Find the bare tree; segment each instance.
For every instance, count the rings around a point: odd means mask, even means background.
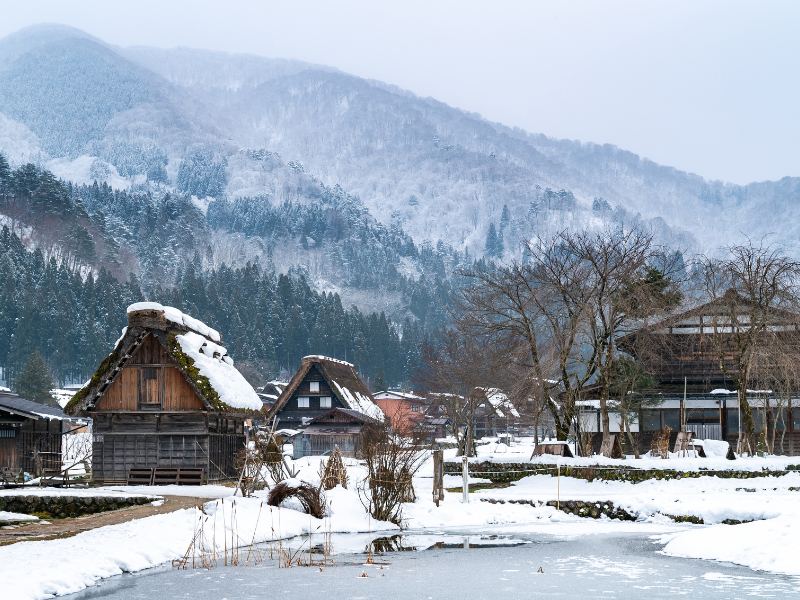
[[[540,239],[527,245],[528,261],[499,266],[481,266],[462,273],[474,282],[463,291],[460,304],[463,325],[489,338],[494,345],[510,348],[511,366],[528,372],[528,385],[535,381],[539,404],[550,408],[559,439],[566,439],[575,415],[575,403],[584,393],[588,385],[599,381],[600,400],[604,440],[609,436],[608,406],[610,375],[617,356],[616,339],[625,331],[624,324],[632,317],[640,319],[657,311],[669,296],[665,293],[663,273],[649,264],[663,255],[653,246],[651,236],[638,231],[624,232],[575,233],[564,231],[549,240]],[[558,402],[550,401],[557,394]]]
[[[715,305],[715,314],[711,315],[712,339],[718,354],[720,369],[737,384],[741,431],[738,447],[739,452],[753,452],[756,447],[755,425],[752,410],[748,402],[747,393],[759,356],[767,348],[777,349],[794,342],[798,328],[798,283],[800,279],[800,263],[789,257],[780,249],[761,242],[757,244],[750,241],[746,244],[729,247],[727,257],[720,259],[704,258],[702,264],[703,281],[706,295]]]
[[[588,270],[575,255],[564,251],[563,236],[529,245],[530,261],[498,266],[482,265],[461,273],[472,280],[472,285],[463,290],[459,305],[462,326],[487,340],[487,345],[507,348],[507,365],[511,370],[527,373],[521,381],[534,395],[535,404],[550,409],[558,439],[566,439],[575,414],[575,401],[594,372],[590,369],[575,369],[581,362],[580,357],[589,305],[582,282]],[[560,392],[558,403],[550,400],[556,391]]]
[[[476,392],[476,388],[497,384],[497,373],[503,367],[498,363],[500,354],[494,349],[481,344],[477,339],[458,328],[442,331],[437,344],[425,344],[422,350],[423,368],[414,375],[417,383],[421,388],[434,392],[428,395],[434,405],[449,418],[452,433],[456,440],[459,448],[458,455],[474,454],[474,422],[476,408],[484,401],[486,397]]]
[[[616,345],[618,339],[636,325],[636,321],[663,311],[673,304],[672,293],[665,293],[665,288],[656,285],[659,281],[669,283],[669,277],[664,278],[664,273],[652,266],[653,262],[666,256],[653,243],[651,235],[637,230],[626,232],[585,232],[561,236],[564,246],[583,266],[586,272],[582,279],[583,296],[588,304],[587,325],[591,333],[589,337],[591,348],[585,366],[586,370],[597,374],[603,442],[610,441],[610,424],[608,408],[612,379],[619,354]]]
[[[402,503],[416,500],[413,485],[413,477],[424,462],[425,454],[419,451],[419,446],[415,440],[405,437],[391,436],[385,423],[365,426],[362,430],[360,448],[367,470],[366,487],[359,487],[358,491],[363,505],[375,519],[400,524],[402,519]]]

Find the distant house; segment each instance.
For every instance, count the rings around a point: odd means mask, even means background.
[[[38,477],[44,469],[61,469],[62,460],[62,434],[68,418],[61,409],[27,400],[9,392],[0,392],[0,468],[7,468],[16,471],[20,470]]]
[[[476,428],[475,432],[477,437],[492,436],[508,432],[519,424],[521,416],[517,409],[503,390],[491,387],[487,388],[477,387],[473,393],[482,400],[478,405],[475,411]]]
[[[315,419],[337,408],[359,412],[375,421],[382,422],[385,417],[373,399],[371,394],[351,363],[328,357],[314,355],[303,358],[299,368],[279,397],[269,414],[269,418],[278,417],[278,427],[285,428],[301,429]]]
[[[638,433],[640,449],[647,449],[654,433],[669,427],[672,431],[672,445],[679,429],[685,428],[697,438],[726,440],[735,447],[739,434],[739,400],[736,390],[738,368],[735,351],[719,352],[722,348],[735,346],[734,332],[748,329],[752,312],[758,313],[758,308],[733,290],[728,290],[722,297],[677,313],[649,326],[632,331],[618,341],[619,347],[634,356],[655,381],[656,389],[640,390],[641,410],[629,419],[631,430]],[[774,452],[800,456],[800,411],[797,400],[800,389],[783,389],[748,389],[745,395],[752,410],[756,431],[767,430],[769,435],[778,432]],[[797,348],[800,344],[800,314],[776,308],[763,317],[772,337],[789,347]],[[598,398],[587,395],[581,406],[580,428],[587,433],[601,432],[599,404]],[[774,364],[771,360],[763,360],[750,376],[766,382],[781,380],[782,374],[773,372]],[[610,414],[610,432],[617,432],[621,429],[619,413],[612,410]],[[685,413],[681,424],[681,406]]]
[[[379,424],[380,422],[356,410],[340,408],[333,408],[325,413],[312,419],[299,435],[293,437],[293,458],[297,459],[306,456],[316,456],[328,453],[337,446],[344,457],[359,457],[361,435],[363,427],[372,424]]]
[[[111,353],[100,365],[88,383],[76,393],[65,408],[66,414],[90,417],[93,421],[93,478],[100,482],[126,481],[131,469],[160,469],[163,483],[173,475],[179,481],[181,469],[201,472],[205,480],[220,480],[236,476],[234,457],[245,445],[245,420],[263,407],[255,391],[234,366],[217,331],[174,308],[154,303],[145,302],[131,305],[127,310],[128,324]]]
[[[278,398],[288,384],[286,381],[272,380],[256,390],[259,397],[262,401],[265,412],[269,412],[276,402]]]
[[[425,397],[417,395],[412,392],[404,392],[395,390],[379,391],[373,395],[375,402],[380,408],[393,430],[401,435],[409,435],[418,430],[425,420],[425,415],[429,402]]]

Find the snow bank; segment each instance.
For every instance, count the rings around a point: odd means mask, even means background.
[[[36,521],[40,519],[36,516],[19,513],[4,511],[0,511],[0,522],[25,522]]]
[[[746,566],[753,569],[800,576],[800,563],[797,559],[797,553],[800,548],[800,514],[782,516],[777,518],[738,525],[719,525],[662,536],[661,541],[666,543],[662,553],[673,556],[730,562]]]
[[[34,542],[23,542],[0,547],[0,579],[4,598],[31,600],[73,593],[94,585],[98,580],[127,572],[135,572],[181,558],[190,549],[230,553],[233,545],[239,547],[311,533],[339,532],[352,533],[398,529],[395,525],[370,520],[357,499],[356,492],[339,488],[329,492],[330,516],[323,520],[292,510],[268,506],[263,498],[227,498],[206,504],[204,510],[186,509],[91,530],[69,538]]]
[[[256,410],[260,410],[263,404],[254,389],[234,366],[225,348],[210,341],[200,334],[190,331],[185,334],[175,336],[183,352],[193,360],[200,373],[208,379],[210,384],[218,394],[221,401],[233,408]]]

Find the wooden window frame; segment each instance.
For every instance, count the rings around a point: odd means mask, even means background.
[[[332,408],[332,397],[330,396],[321,396],[320,399],[320,408],[328,408],[326,409]]]
[[[144,365],[146,366],[139,366],[139,373],[137,407],[143,411],[158,411],[162,410],[164,398],[164,383],[163,368],[159,366]],[[156,386],[157,401],[143,401],[148,397],[146,392],[147,388],[146,382],[153,380],[157,381]],[[147,376],[154,373],[154,377]]]
[[[311,408],[310,405],[310,398],[307,396],[298,396],[297,401],[298,410],[299,409],[307,409]]]
[[[319,393],[320,391],[320,382],[318,381],[310,381],[309,384],[309,392],[312,393]]]

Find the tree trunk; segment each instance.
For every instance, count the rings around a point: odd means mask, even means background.
[[[739,404],[741,436],[738,450],[740,453],[747,452],[752,455],[755,448],[755,428],[752,410],[747,400],[747,376],[740,377],[738,384],[739,389],[737,390]]]
[[[612,446],[609,442],[610,438],[610,421],[608,409],[608,387],[604,385],[600,397],[600,415],[601,419],[602,441],[601,448],[612,448]]]
[[[635,459],[640,459],[640,453],[638,445],[638,439],[635,440],[631,431],[630,426],[628,415],[625,411],[621,411],[622,424],[626,434],[634,452]]]

